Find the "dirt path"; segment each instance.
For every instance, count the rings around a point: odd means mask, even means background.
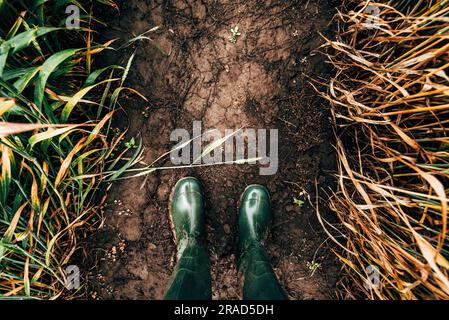
[[[313,195],[315,180],[325,189],[331,182],[327,172],[332,167],[334,156],[330,141],[332,135],[328,122],[328,108],[310,86],[308,76],[325,78],[327,69],[322,57],[313,51],[323,42],[317,32],[327,33],[335,5],[326,0],[306,1],[207,1],[157,1],[129,0],[123,6],[117,21],[118,30],[111,30],[108,35],[126,40],[160,24],[160,29],[150,35],[153,41],[140,42],[128,84],[147,96],[150,103],[132,99],[125,108],[129,118],[129,136],[142,138],[145,149],[145,161],[149,163],[171,148],[170,133],[174,128],[185,128],[191,133],[193,120],[202,120],[203,129],[279,128],[279,170],[275,176],[260,176],[257,166],[238,165],[160,172],[145,178],[125,180],[115,183],[110,191],[105,212],[105,222],[93,241],[92,253],[98,260],[92,275],[92,295],[97,298],[136,299],[158,299],[162,296],[175,263],[175,248],[168,224],[167,211],[169,192],[178,179],[186,175],[197,176],[205,188],[208,231],[208,243],[212,261],[213,297],[221,299],[239,299],[240,291],[235,264],[237,200],[247,184],[256,183],[266,184],[272,194],[274,213],[274,225],[267,250],[283,287],[292,299],[311,299],[334,298],[339,269],[326,244],[312,208],[295,206],[293,197],[304,199],[304,190]],[[235,43],[229,42],[230,29],[239,26],[240,35]]]

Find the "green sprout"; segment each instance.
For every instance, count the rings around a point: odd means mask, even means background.
[[[236,43],[237,39],[237,37],[241,35],[240,31],[239,33],[239,28],[237,25],[235,28],[231,28],[230,30],[232,34],[229,38],[229,41],[234,44]]]
[[[298,206],[298,207],[302,207],[302,206],[304,203],[305,202],[301,200],[296,198],[297,197],[293,197],[293,200],[294,204]]]
[[[125,147],[129,149],[133,149],[137,148],[137,146],[135,142],[135,140],[136,139],[132,138],[127,142],[125,142]]]
[[[313,276],[313,274],[321,267],[321,263],[318,263],[314,261],[311,262],[307,261],[306,266],[307,264],[307,268],[311,271],[312,271],[311,275],[309,276]]]

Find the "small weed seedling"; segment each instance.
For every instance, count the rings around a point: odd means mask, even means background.
[[[133,149],[137,148],[137,146],[135,142],[135,140],[136,139],[132,138],[127,142],[125,142],[125,147],[129,149]]]
[[[229,41],[234,44],[236,43],[237,39],[237,37],[241,35],[240,31],[239,33],[239,28],[237,25],[235,28],[231,28],[230,30],[232,35],[229,37]]]
[[[296,198],[297,197],[293,197],[293,200],[294,204],[298,206],[298,207],[302,207],[304,203],[305,202],[301,200]]]
[[[308,269],[312,271],[310,276],[313,276],[316,271],[317,270],[321,267],[321,263],[318,263],[314,261],[310,262],[308,260],[306,264]]]

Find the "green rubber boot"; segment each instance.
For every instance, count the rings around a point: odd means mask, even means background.
[[[192,177],[187,177],[178,181],[171,195],[170,220],[178,251],[177,254],[178,261],[172,276],[166,293],[164,299],[169,300],[210,300],[212,296],[211,288],[210,262],[205,242],[205,224],[204,207],[201,184],[198,180]]]
[[[239,214],[239,232],[240,236],[239,247],[239,257],[238,261],[240,274],[243,278],[243,298],[246,300],[286,300],[287,296],[280,286],[278,281],[267,258],[263,245],[268,233],[272,218],[269,194],[268,190],[264,187],[259,185],[252,185],[247,187],[242,195]]]

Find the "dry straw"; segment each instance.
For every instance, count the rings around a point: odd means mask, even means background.
[[[336,147],[339,159],[338,175],[339,189],[332,198],[331,207],[341,221],[341,234],[332,237],[344,248],[337,253],[345,265],[357,289],[369,298],[378,299],[449,299],[448,193],[449,189],[449,16],[449,1],[397,1],[345,1],[338,14],[339,34],[336,40],[327,42],[327,54],[336,70],[336,76],[330,83],[325,97],[331,102],[337,135]],[[366,270],[371,265],[378,267],[380,282],[368,284],[367,279],[373,279],[373,274]]]

